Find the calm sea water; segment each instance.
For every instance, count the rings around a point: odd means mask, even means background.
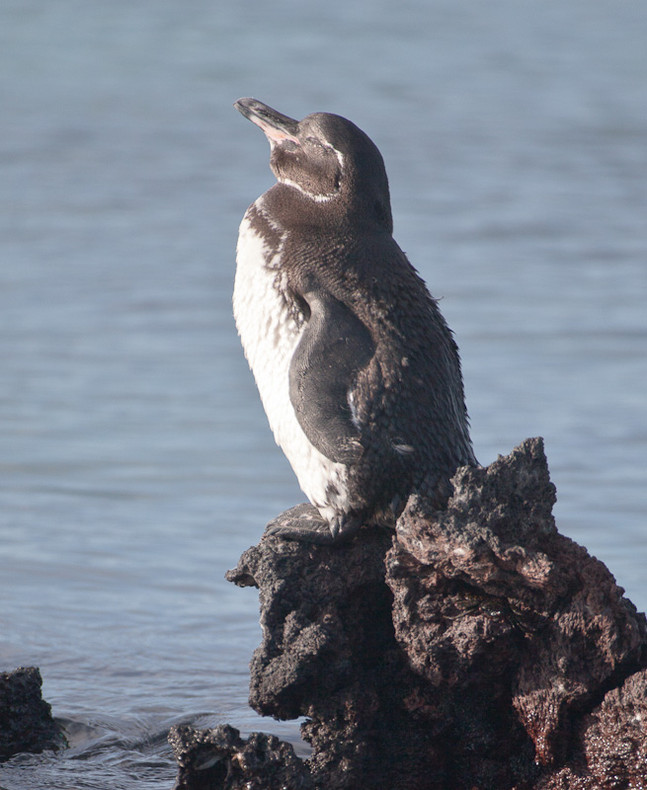
[[[406,0],[400,3],[192,0],[57,1],[5,0],[0,13],[1,128],[0,141],[0,540],[2,668],[38,664],[56,716],[67,722],[72,748],[62,755],[19,756],[0,768],[3,788],[170,788],[176,771],[165,739],[169,725],[182,721],[268,730],[297,741],[298,725],[261,720],[247,708],[247,663],[259,638],[256,591],[236,589],[222,579],[272,516],[303,498],[269,431],[237,340],[230,307],[237,225],[247,205],[272,183],[263,135],[230,107],[237,96],[254,95],[296,118],[323,109],[349,116],[372,136],[384,154],[390,176],[397,238],[438,298],[460,344],[477,456],[486,464],[531,435],[543,435],[559,500],[555,511],[560,528],[606,562],[641,610],[647,606],[647,401],[647,5],[606,0],[539,4],[516,0],[458,4],[445,0]]]

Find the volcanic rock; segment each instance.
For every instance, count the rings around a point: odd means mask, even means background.
[[[227,578],[235,584],[259,588],[263,639],[251,662],[250,705],[262,715],[285,719],[307,717],[300,731],[313,752],[306,762],[298,759],[289,745],[257,733],[244,742],[232,728],[174,730],[172,742],[181,767],[178,788],[185,790],[311,788],[326,790],[585,790],[596,788],[642,788],[647,765],[647,621],[624,596],[608,569],[582,547],[558,533],[551,513],[555,498],[541,439],[530,439],[486,468],[461,467],[452,479],[453,493],[444,510],[435,510],[423,496],[411,496],[394,532],[365,527],[352,542],[339,546],[311,545],[267,536],[245,552]]]

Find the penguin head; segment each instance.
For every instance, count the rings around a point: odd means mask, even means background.
[[[262,129],[269,141],[271,149],[270,166],[279,183],[295,190],[307,200],[333,207],[355,217],[360,216],[392,233],[392,221],[388,182],[382,157],[378,149],[366,134],[350,121],[338,115],[320,112],[309,115],[300,121],[291,118],[254,99],[244,97],[233,104],[241,113]]]

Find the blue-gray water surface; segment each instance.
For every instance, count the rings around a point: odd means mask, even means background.
[[[0,136],[0,475],[1,669],[37,664],[44,675],[44,695],[67,728],[72,748],[62,753],[15,757],[0,768],[0,785],[8,790],[67,788],[171,788],[176,770],[165,737],[172,723],[230,723],[246,732],[264,728],[298,743],[298,724],[260,720],[247,706],[247,663],[259,639],[257,593],[228,586],[222,575],[260,535],[267,519],[303,498],[268,428],[230,316],[237,225],[247,205],[272,183],[264,136],[230,107],[237,96],[254,96],[295,117],[323,109],[349,116],[377,142],[390,174],[396,238],[436,295],[460,345],[475,449],[484,464],[529,436],[543,435],[557,496],[558,528],[606,562],[640,610],[647,606],[647,406],[647,5],[636,0],[578,0],[571,2],[408,0],[399,3],[200,0],[5,1],[0,12],[1,131]]]

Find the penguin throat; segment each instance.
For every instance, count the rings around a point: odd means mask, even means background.
[[[338,191],[334,191],[329,193],[321,194],[312,193],[293,180],[279,176],[278,182],[295,189],[312,200],[318,203],[324,203],[333,199],[338,195]]]

